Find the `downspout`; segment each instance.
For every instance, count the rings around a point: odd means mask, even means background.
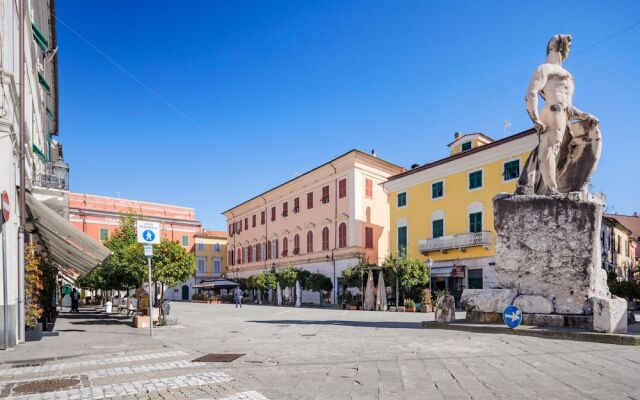
[[[337,178],[334,178],[334,246],[332,250],[333,274],[333,302],[334,306],[337,306],[337,288],[336,265],[336,261],[334,255],[335,249],[337,248],[338,230],[338,225],[337,220],[338,212],[337,207],[338,199],[338,195]],[[334,171],[334,176],[337,175],[337,170],[332,161],[330,164]]]
[[[19,221],[18,242],[18,336],[18,342],[24,342],[25,336],[25,320],[24,297],[25,292],[24,283],[24,277],[25,257],[24,252],[26,221],[26,181],[25,160],[26,156],[25,151],[26,144],[25,123],[25,97],[26,89],[24,68],[25,70],[25,25],[26,9],[25,4],[26,0],[19,0],[19,66],[20,98],[19,127],[19,193],[19,213],[20,217]]]
[[[264,245],[267,246],[268,236],[268,225],[266,212],[267,206],[266,208],[267,201],[264,197],[263,195],[260,195],[264,202],[264,206],[265,224],[265,241]],[[266,271],[267,268],[267,262],[266,258],[267,252],[267,248],[265,247],[264,251],[265,257],[263,257],[263,266]],[[270,242],[269,245],[270,247]]]
[[[234,277],[234,272],[235,268],[233,268],[235,265],[235,259],[237,255],[235,254],[236,250],[236,238],[235,225],[235,221],[232,221],[233,229],[232,228],[233,234],[233,254],[231,258],[231,260],[227,260],[227,266],[231,265],[232,267],[231,275],[233,279]],[[231,220],[235,219],[235,214],[231,211],[228,212],[231,214]]]

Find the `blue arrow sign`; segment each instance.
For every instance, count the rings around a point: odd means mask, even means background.
[[[155,233],[153,231],[149,230],[145,230],[142,234],[143,239],[148,242],[152,242],[153,241],[155,237]]]
[[[523,317],[521,310],[517,306],[513,305],[508,305],[510,306],[505,307],[503,311],[503,321],[509,328],[514,329],[518,327],[521,324]]]

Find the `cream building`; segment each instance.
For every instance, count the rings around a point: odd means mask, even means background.
[[[388,197],[381,185],[388,177],[402,172],[403,168],[361,151],[352,150],[316,168],[244,202],[224,212],[228,222],[229,234],[229,275],[236,277],[247,277],[265,271],[289,266],[321,273],[332,279],[334,286],[331,301],[335,303],[340,274],[345,268],[357,264],[362,258],[379,264],[389,252],[389,208]]]

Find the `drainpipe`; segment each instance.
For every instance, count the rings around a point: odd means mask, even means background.
[[[19,0],[19,10],[18,12],[20,20],[19,25],[19,71],[20,93],[19,128],[19,216],[20,214],[18,237],[18,337],[18,342],[24,342],[25,336],[25,320],[24,297],[25,293],[24,282],[24,277],[25,257],[24,252],[26,221],[26,182],[25,159],[26,155],[25,150],[26,145],[25,122],[25,98],[26,90],[24,69],[25,69],[25,37],[26,0]]]
[[[336,261],[334,256],[334,252],[337,247],[338,231],[337,217],[338,213],[337,209],[338,195],[337,178],[334,178],[334,247],[332,251],[333,273],[333,302],[334,306],[337,306],[337,288],[336,265]],[[337,170],[332,161],[330,164],[334,171],[334,176],[337,175]]]
[[[235,221],[232,221],[233,229],[233,248],[232,246],[233,251],[233,255],[231,260],[227,260],[227,266],[231,265],[232,267],[231,275],[233,279],[234,278],[234,272],[235,268],[233,268],[235,265],[235,259],[237,255],[236,252],[236,238],[235,225]],[[231,220],[235,219],[235,214],[231,211],[228,212],[231,214]],[[236,279],[238,277],[236,276],[235,276]],[[227,254],[227,258],[229,258],[228,256]],[[227,273],[228,275],[228,270]]]
[[[265,224],[265,240],[264,245],[267,246],[268,236],[268,225],[266,212],[267,206],[266,208],[267,201],[264,197],[263,195],[260,195],[264,202],[264,206]],[[266,257],[267,253],[267,249],[265,246],[264,252],[265,256],[263,259],[264,268],[266,271],[267,263]]]

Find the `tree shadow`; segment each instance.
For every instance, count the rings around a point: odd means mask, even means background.
[[[421,322],[407,322],[385,321],[360,321],[338,320],[251,320],[246,322],[265,324],[278,324],[282,325],[286,324],[299,325],[329,325],[336,326],[359,327],[375,328],[394,329],[421,329]]]

